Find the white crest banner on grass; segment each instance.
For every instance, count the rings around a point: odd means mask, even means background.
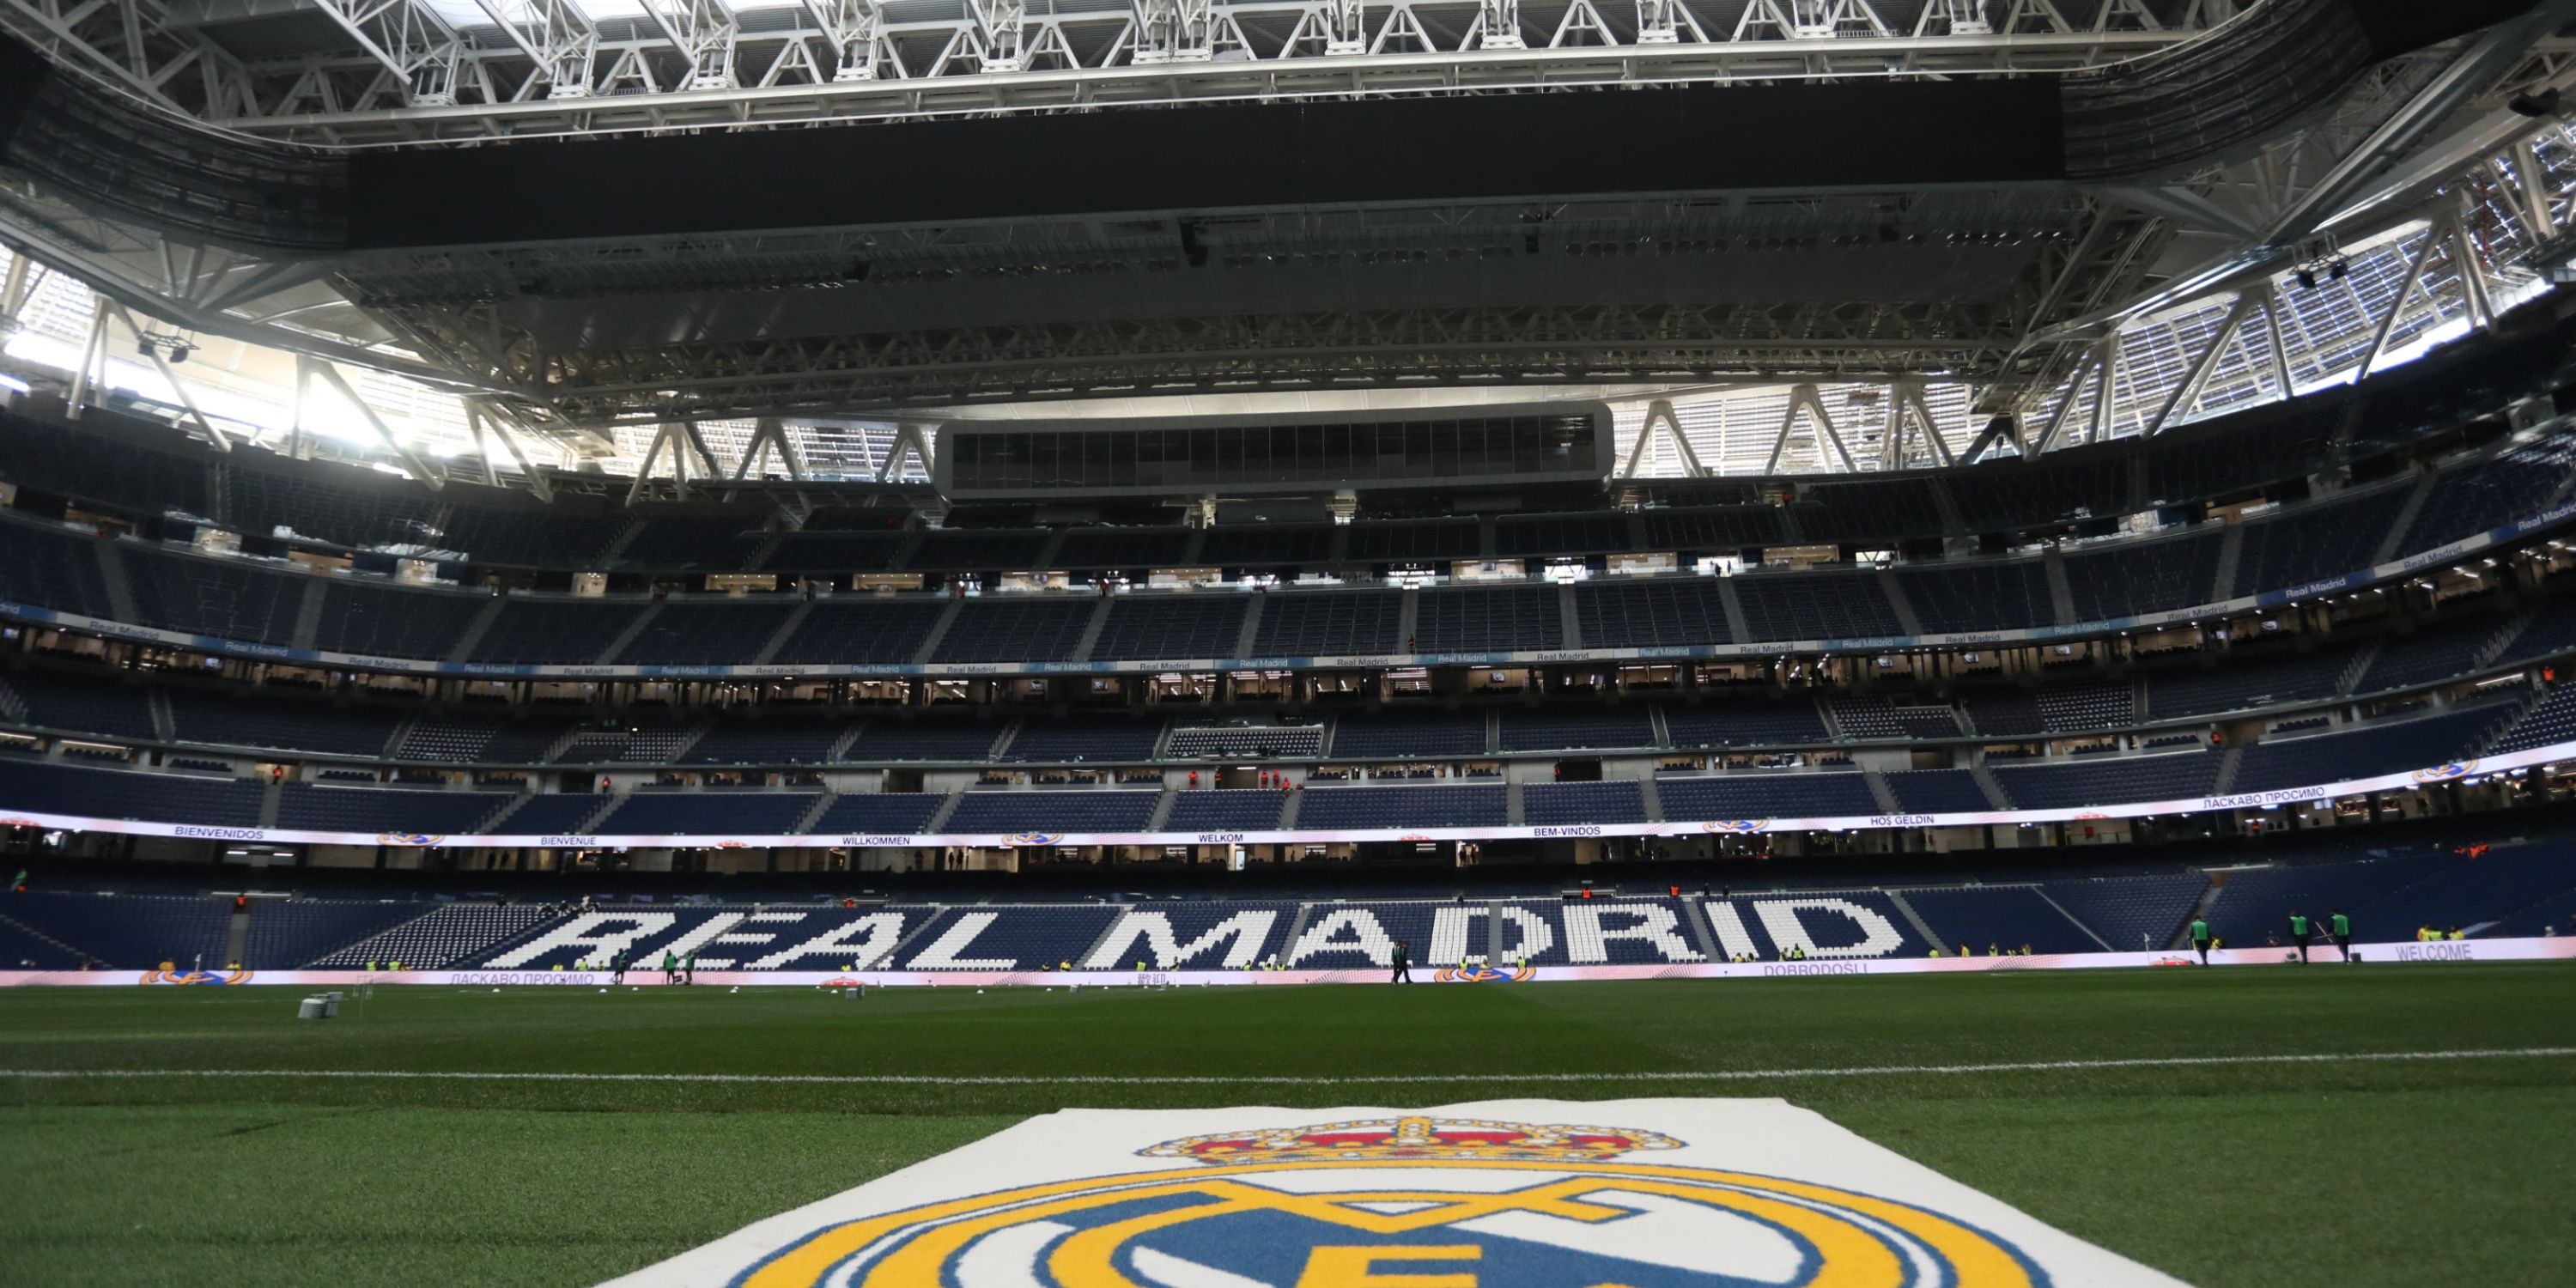
[[[1417,1109],[1068,1110],[1035,1118],[989,1138],[750,1227],[612,1282],[618,1288],[829,1286],[833,1288],[1454,1288],[1863,1284],[1900,1288],[2142,1288],[2180,1281],[2080,1240],[1786,1102],[1774,1099],[1642,1099],[1599,1102],[1506,1100]]]

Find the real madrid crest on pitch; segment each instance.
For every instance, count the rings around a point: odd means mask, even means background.
[[[1647,1100],[1599,1103],[1505,1102],[1416,1110],[1069,1111],[1045,1117],[616,1281],[623,1285],[875,1288],[1947,1288],[2174,1284],[2168,1277],[2084,1243],[1780,1101]]]

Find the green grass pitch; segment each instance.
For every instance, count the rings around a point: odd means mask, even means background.
[[[1143,990],[894,990],[855,1000],[807,989],[383,989],[335,1022],[295,1022],[296,992],[280,989],[16,989],[0,999],[0,1284],[250,1283],[264,1285],[591,1284],[1002,1128],[1020,1116],[1066,1106],[1415,1105],[1508,1097],[1783,1096],[2089,1239],[2203,1285],[2565,1284],[2576,1226],[2576,1055],[2530,1052],[2576,1048],[2576,971],[2560,966],[2314,966],[1718,982]],[[811,1081],[325,1079],[192,1076],[207,1069],[804,1075]],[[2523,1052],[2493,1059],[2104,1065],[2104,1061],[2469,1050]],[[1855,1070],[2059,1061],[2080,1067],[1972,1072]],[[30,1078],[34,1071],[167,1070],[187,1076]]]

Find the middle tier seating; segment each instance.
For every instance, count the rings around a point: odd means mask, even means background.
[[[1720,777],[1663,778],[1657,788],[1666,820],[1688,822],[1867,816],[1883,812],[1861,772],[1844,770],[1737,774]]]
[[[1140,763],[1152,760],[1162,729],[1159,719],[1119,716],[1084,716],[1050,720],[1024,720],[998,759],[1009,763]]]
[[[1157,792],[1142,790],[1099,789],[1063,791],[1014,790],[970,791],[959,799],[944,828],[947,833],[967,834],[1046,833],[1129,833],[1145,831],[1160,797]]]
[[[1609,780],[1594,782],[1554,783],[1531,783],[1521,786],[1523,822],[1531,827],[1636,823],[1648,821],[1640,785],[1635,780]]]
[[[1508,796],[1502,785],[1448,786],[1410,786],[1318,787],[1304,790],[1295,825],[1301,830],[1360,830],[1497,827],[1508,823]]]
[[[1186,790],[1178,794],[1162,830],[1181,833],[1275,831],[1288,794],[1275,789],[1255,789]]]
[[[2077,762],[1998,766],[1990,772],[2015,808],[2032,810],[2081,808],[2116,803],[2188,800],[2210,795],[2221,758],[2217,754],[2204,750],[2108,758]]]
[[[288,829],[360,833],[454,835],[476,833],[514,798],[505,793],[424,789],[341,787],[292,782],[282,785],[276,826]]]
[[[1980,813],[1994,809],[1972,772],[1965,769],[1927,769],[1889,772],[1883,777],[1901,810],[1908,813]]]
[[[601,835],[724,835],[763,836],[789,834],[820,799],[817,793],[765,792],[654,793],[640,792],[623,799],[591,829]]]

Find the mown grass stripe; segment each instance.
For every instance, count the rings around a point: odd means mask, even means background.
[[[2576,1046],[2489,1049],[2152,1057],[1979,1063],[1611,1073],[1487,1073],[1384,1075],[857,1075],[512,1071],[173,1069],[0,1069],[0,1078],[43,1080],[195,1078],[747,1084],[1048,1086],[1059,1085],[1209,1086],[1317,1086],[1444,1083],[1707,1082],[1902,1076],[1967,1076],[2004,1073],[2205,1067],[2576,1057]]]

